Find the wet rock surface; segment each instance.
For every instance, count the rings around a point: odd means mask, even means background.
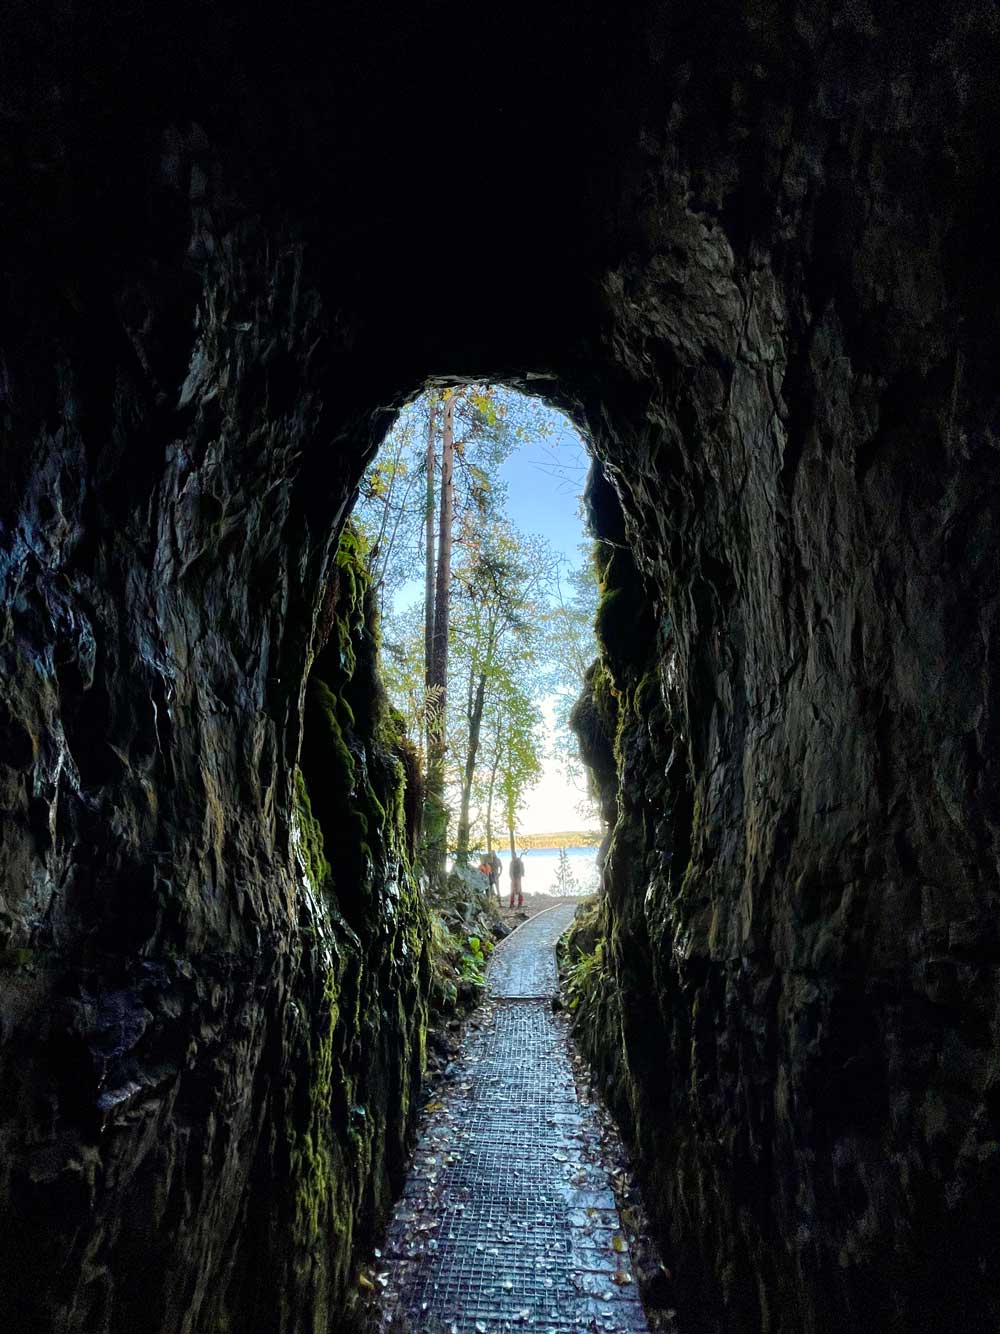
[[[520,1329],[617,1331],[621,1334],[643,1334],[647,1327],[636,1293],[627,1246],[602,1156],[594,1109],[579,1103],[569,1057],[565,1023],[552,1013],[551,1001],[556,992],[555,943],[571,921],[575,908],[566,905],[535,916],[498,947],[489,971],[487,1008],[480,1026],[471,1031],[452,1081],[425,1110],[412,1170],[389,1232],[384,1256],[387,1291],[385,1326],[418,1334],[509,1334]]]

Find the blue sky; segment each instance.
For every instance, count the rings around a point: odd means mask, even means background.
[[[586,537],[584,526],[579,514],[579,498],[583,489],[589,463],[588,453],[580,437],[563,415],[550,409],[553,432],[547,439],[521,445],[502,467],[500,475],[509,488],[508,507],[515,526],[523,531],[541,534],[575,566],[581,562],[579,547]]]
[[[521,445],[501,468],[501,477],[508,487],[508,510],[516,526],[523,531],[541,534],[574,567],[581,563],[580,545],[588,539],[580,512],[580,501],[589,465],[589,456],[581,438],[566,418],[550,409],[553,431],[546,439]],[[585,785],[574,786],[569,780],[561,763],[550,755],[544,762],[542,777],[526,796],[519,823],[520,833],[527,834],[599,827],[594,813],[581,814],[580,806],[587,803]],[[554,735],[553,700],[548,698],[542,703],[549,750]]]
[[[507,510],[515,527],[524,534],[540,534],[572,566],[579,566],[585,559],[579,548],[588,539],[580,512],[580,500],[589,467],[589,454],[582,440],[568,419],[554,409],[546,408],[551,430],[546,437],[519,445],[500,470],[500,480],[508,487]],[[394,604],[398,611],[420,601],[423,596],[423,567],[415,569],[415,577],[405,582],[395,595]]]

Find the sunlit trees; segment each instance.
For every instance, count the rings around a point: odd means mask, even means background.
[[[598,579],[592,544],[583,544],[580,549],[580,563],[572,568],[562,563],[555,568],[551,585],[551,596],[546,619],[548,675],[547,688],[553,707],[555,747],[568,778],[574,782],[582,782],[582,764],[576,739],[569,725],[569,717],[578,696],[586,672],[596,656],[594,625],[599,593]],[[589,796],[583,803],[585,808],[594,805]]]
[[[524,690],[512,683],[506,704],[504,727],[501,737],[500,757],[498,777],[502,808],[511,856],[515,855],[517,820],[518,814],[528,790],[542,774],[542,754],[538,739],[539,721],[537,708]]]
[[[387,688],[414,738],[422,741],[425,794],[422,852],[423,868],[432,879],[442,873],[452,825],[451,847],[462,860],[483,836],[490,848],[495,823],[511,834],[526,793],[543,769],[544,731],[540,700],[559,674],[550,664],[555,651],[562,671],[582,680],[583,648],[567,650],[585,612],[569,576],[560,573],[541,539],[519,536],[511,526],[500,469],[517,443],[552,430],[553,414],[537,401],[488,384],[432,387],[402,413],[360,489],[357,517],[369,541],[372,577],[382,611],[383,661]],[[555,693],[568,696],[575,695],[577,686],[560,681]]]
[[[452,651],[460,665],[465,687],[460,730],[461,759],[459,816],[455,843],[457,856],[464,860],[470,849],[470,808],[480,755],[480,742],[488,702],[494,706],[499,727],[504,725],[504,704],[509,694],[509,683],[537,657],[542,634],[543,596],[553,563],[541,540],[518,536],[511,528],[489,524],[467,542],[467,557],[456,573],[456,633]]]

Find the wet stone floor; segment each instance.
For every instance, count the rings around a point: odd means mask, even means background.
[[[390,1329],[421,1334],[504,1334],[517,1332],[614,1331],[618,1334],[645,1334],[647,1328],[632,1275],[627,1246],[601,1157],[596,1112],[578,1099],[570,1058],[566,1022],[551,1009],[558,982],[553,947],[572,919],[574,905],[564,905],[533,917],[497,947],[488,977],[488,998],[477,1029],[471,1028],[456,1077],[427,1108],[411,1174],[391,1225],[383,1264],[387,1273],[386,1320]]]

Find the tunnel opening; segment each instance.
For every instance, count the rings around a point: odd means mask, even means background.
[[[567,419],[536,397],[490,383],[456,382],[428,388],[405,408],[361,480],[358,499],[340,535],[319,616],[304,695],[303,736],[297,783],[303,827],[319,837],[315,869],[348,921],[356,925],[371,897],[373,852],[385,853],[387,811],[395,811],[390,862],[404,875],[410,868],[445,908],[454,931],[475,941],[473,974],[479,981],[493,939],[488,922],[462,923],[488,876],[490,912],[500,905],[501,851],[527,878],[527,894],[596,889],[602,817],[570,730],[571,712],[598,650],[593,628],[611,552],[607,539],[585,534],[582,508],[587,451]],[[395,776],[387,799],[380,755],[391,754]],[[455,991],[455,978],[438,979],[437,990]],[[427,776],[438,766],[436,792]]]
[[[568,734],[568,716],[597,648],[592,629],[598,594],[598,573],[581,510],[587,453],[568,420],[543,402],[503,386],[473,383],[426,390],[404,411],[365,477],[352,518],[363,539],[378,598],[386,684],[424,761],[425,824],[422,863],[426,872],[433,860],[430,805],[447,801],[446,853],[463,863],[517,837],[519,807],[548,801],[549,817],[530,811],[524,833],[569,833],[575,817],[566,801],[557,810],[554,762],[559,757],[564,778],[575,785],[577,805],[585,804],[588,792]],[[429,793],[428,774],[438,766],[440,791]],[[444,720],[440,736],[433,735],[435,717]]]

